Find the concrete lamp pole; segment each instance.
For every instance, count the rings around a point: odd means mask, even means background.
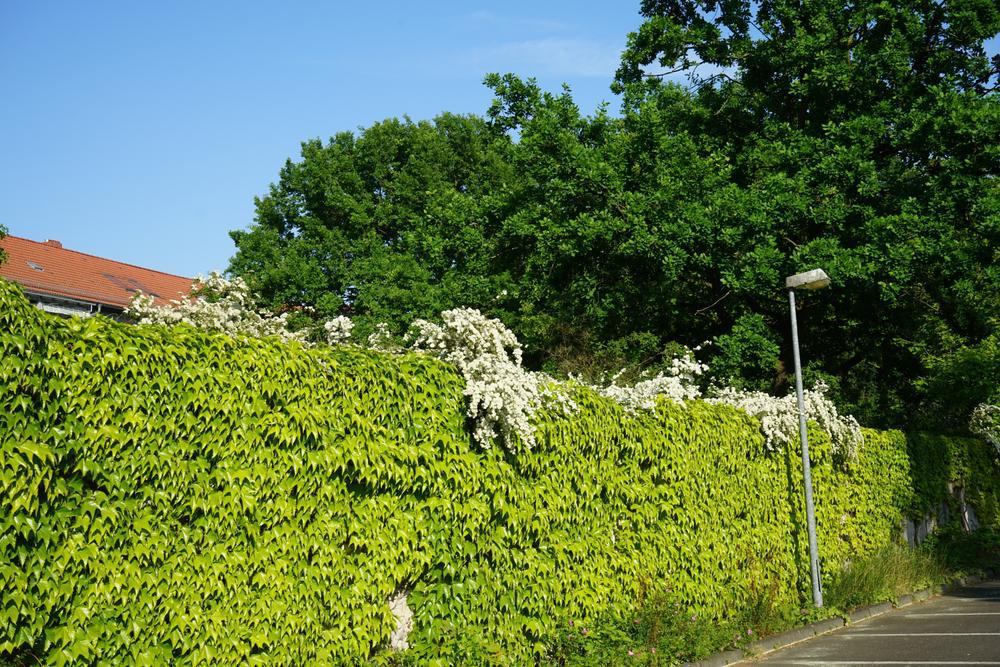
[[[794,289],[799,288],[812,290],[824,288],[830,284],[830,280],[822,269],[816,269],[785,278],[789,297],[793,352],[795,371],[802,463],[804,476],[805,498],[812,584],[813,601],[816,608],[823,607],[813,498],[811,478],[811,468],[807,436],[807,422],[804,399],[797,326]]]

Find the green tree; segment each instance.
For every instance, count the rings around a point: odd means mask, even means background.
[[[502,154],[495,154],[494,133],[480,118],[445,114],[430,122],[390,119],[355,134],[341,132],[325,144],[318,140],[303,142],[301,162],[288,161],[268,194],[256,200],[256,221],[250,229],[230,232],[238,248],[228,270],[243,277],[271,306],[310,305],[322,315],[353,314],[368,324],[383,320],[398,329],[415,318],[432,316],[459,302],[484,303],[498,292],[498,282],[485,267],[491,255],[480,207],[482,198],[498,189],[507,164]]]
[[[787,273],[823,265],[836,287],[804,302],[805,350],[813,374],[831,376],[841,395],[868,424],[901,423],[920,401],[918,382],[934,352],[976,344],[996,330],[989,318],[1000,306],[1000,183],[997,178],[1000,161],[1000,105],[996,94],[1000,57],[987,58],[983,41],[1000,31],[1000,7],[994,1],[836,1],[732,3],[650,0],[641,4],[646,21],[629,39],[615,86],[625,94],[626,114],[642,117],[652,106],[669,115],[673,133],[696,136],[701,151],[724,155],[747,208],[730,208],[741,247],[701,275],[717,284],[719,306],[740,317],[753,312],[782,332],[785,303],[776,286]],[[690,96],[663,80],[668,72],[690,73]]]
[[[601,109],[592,116],[582,116],[567,89],[557,96],[539,91],[533,81],[493,75],[486,79],[498,97],[489,111],[490,123],[498,132],[518,137],[508,152],[516,176],[498,196],[496,253],[515,290],[511,317],[514,328],[536,353],[536,361],[552,369],[596,374],[633,363],[654,368],[674,341],[694,345],[733,323],[707,308],[716,297],[704,269],[721,254],[712,245],[726,247],[737,240],[725,229],[735,224],[728,213],[744,196],[729,178],[731,168],[720,154],[702,151],[693,135],[673,131],[671,117],[652,105],[617,120]]]
[[[927,429],[944,424],[958,426],[968,421],[970,414],[979,402],[1000,405],[1000,329],[995,322],[993,334],[976,343],[925,355],[926,372],[918,381],[923,410],[919,416],[919,424]]]

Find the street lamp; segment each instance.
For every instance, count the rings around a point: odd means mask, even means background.
[[[812,583],[813,601],[816,607],[823,607],[814,508],[811,479],[811,468],[807,437],[807,423],[804,399],[797,326],[794,289],[799,288],[812,290],[824,288],[830,284],[830,280],[823,270],[817,269],[787,277],[785,286],[788,291],[790,309],[793,353],[795,370],[802,462],[804,477],[805,497]]]

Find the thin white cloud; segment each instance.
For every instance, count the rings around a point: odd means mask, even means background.
[[[603,43],[586,39],[548,37],[547,38],[508,42],[478,49],[474,55],[475,62],[482,70],[504,72],[511,71],[542,76],[591,77],[612,78],[618,66],[621,52],[621,45]]]
[[[551,33],[552,32],[566,32],[575,30],[576,26],[567,22],[549,19],[522,17],[512,17],[502,16],[487,10],[479,10],[468,15],[468,20],[473,23],[488,26],[522,31]]]

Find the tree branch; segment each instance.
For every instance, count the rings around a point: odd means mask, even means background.
[[[695,64],[689,64],[659,73],[643,73],[643,76],[647,78],[662,78],[696,67],[703,63],[697,63]]]
[[[730,291],[726,290],[728,291],[711,304],[695,311],[694,315],[698,315],[712,308],[717,305],[724,300],[730,295]]]

